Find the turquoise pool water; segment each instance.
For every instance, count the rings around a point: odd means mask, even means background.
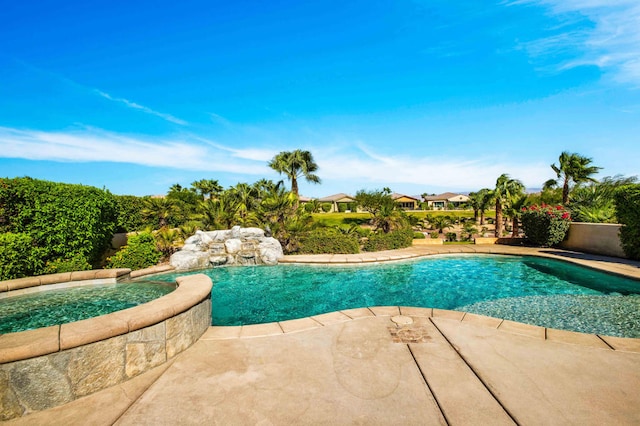
[[[465,311],[549,327],[627,337],[640,337],[640,282],[611,275],[567,263],[544,258],[490,255],[440,255],[412,261],[377,264],[335,266],[297,265],[280,265],[272,267],[226,267],[192,272],[209,274],[214,284],[212,294],[212,325],[242,325],[286,320],[351,308],[388,305],[427,307]],[[180,273],[154,276],[152,279],[173,282]]]
[[[175,282],[149,283],[140,282],[136,283],[106,284],[94,286],[86,286],[44,291],[31,294],[0,299],[0,334],[21,331],[76,321],[125,309],[153,300],[171,292],[176,288]]]

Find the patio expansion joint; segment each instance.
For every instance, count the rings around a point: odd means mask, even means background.
[[[616,351],[615,347],[611,346],[603,337],[598,334],[595,334],[597,338],[601,340],[606,346],[612,350]]]
[[[412,358],[415,365],[421,376],[423,380],[425,385],[432,396],[439,410],[447,425],[450,425],[451,423],[450,419],[448,419],[446,414],[442,407],[442,405],[432,387],[430,386],[425,374],[421,368],[413,352],[409,343],[407,343],[406,346]]]
[[[504,411],[507,415],[516,425],[521,425],[514,416],[504,405],[497,396],[490,388],[487,383],[483,380],[479,374],[467,360],[451,342],[434,321],[432,317],[428,318],[438,332],[455,352],[462,361],[466,364],[469,369],[475,376],[487,391],[491,395]]]

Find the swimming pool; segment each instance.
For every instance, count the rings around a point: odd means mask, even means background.
[[[545,258],[496,255],[437,255],[415,260],[390,263],[358,265],[282,265],[267,267],[225,267],[193,272],[209,274],[214,284],[212,291],[212,325],[244,325],[293,319],[346,309],[371,306],[416,306],[465,311],[548,327],[626,337],[640,337],[640,282],[611,275],[565,262]],[[173,281],[181,274],[172,273],[146,278],[158,281]]]
[[[24,295],[4,298],[0,299],[0,334],[22,331],[43,327],[71,322],[102,315],[136,306],[158,298],[175,290],[175,280],[171,282],[153,283],[138,282],[134,283],[104,284],[43,291]]]

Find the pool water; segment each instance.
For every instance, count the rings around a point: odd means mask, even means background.
[[[439,255],[416,260],[390,263],[355,265],[291,265],[244,267],[224,267],[192,272],[207,274],[213,280],[212,299],[212,324],[225,326],[254,324],[300,318],[345,309],[372,306],[415,306],[465,311],[549,327],[627,337],[640,337],[640,281],[627,279],[552,259],[496,255]],[[179,274],[174,273],[154,276],[154,280],[173,282]]]
[[[48,290],[30,294],[0,299],[0,334],[21,331],[76,321],[110,313],[139,305],[158,298],[175,290],[176,286],[174,281],[170,283],[131,283],[105,284],[93,286],[84,286],[55,290]]]

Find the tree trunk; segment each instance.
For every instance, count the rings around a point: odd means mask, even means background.
[[[495,224],[495,230],[494,235],[497,239],[502,237],[503,219],[502,208],[500,200],[496,200],[496,208],[495,213],[496,211]]]
[[[569,180],[565,178],[564,182],[562,196],[562,204],[566,206],[568,204],[569,198]]]
[[[484,210],[480,210],[480,225],[484,225],[485,223],[485,213],[484,215],[485,211]]]
[[[293,206],[294,210],[297,210],[299,206],[299,192],[297,180],[295,176],[291,176],[291,189],[292,193],[296,196],[296,199]]]
[[[476,222],[477,224],[478,220],[478,209],[474,209],[474,222]]]
[[[512,238],[517,238],[519,235],[519,221],[517,216],[514,216],[512,219]]]

